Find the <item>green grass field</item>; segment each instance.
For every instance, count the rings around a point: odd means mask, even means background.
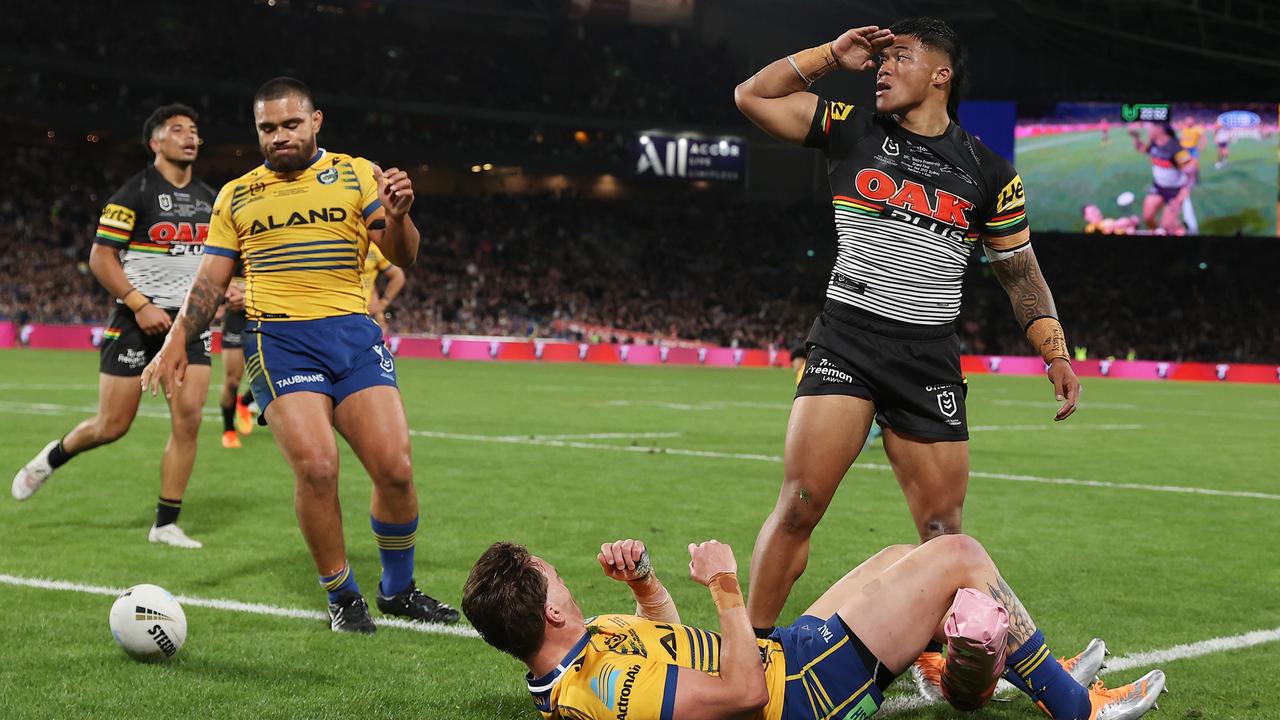
[[[1152,181],[1150,160],[1136,150],[1123,127],[1111,128],[1109,144],[1101,145],[1098,130],[1020,139],[1016,147],[1016,163],[1026,189],[1028,212],[1033,229],[1081,232],[1084,228],[1081,209],[1084,204],[1097,204],[1107,218],[1141,214],[1142,202]],[[1227,167],[1214,169],[1218,151],[1210,136],[1200,148],[1200,182],[1191,194],[1202,235],[1276,236],[1277,143],[1274,135],[1261,140],[1241,139],[1231,143]],[[1124,191],[1134,192],[1136,199],[1127,209],[1118,206],[1115,199]]]
[[[1120,656],[1280,626],[1280,389],[1270,386],[1087,380],[1082,410],[1066,424],[1053,425],[1051,389],[1043,379],[977,376],[969,392],[973,476],[964,528],[984,542],[1061,656],[1072,654],[1097,634]],[[787,370],[493,364],[404,360],[399,371],[414,440],[423,525],[419,532],[418,577],[426,590],[456,605],[471,562],[495,539],[518,539],[556,564],[586,612],[630,611],[628,591],[601,575],[593,557],[600,542],[625,537],[645,538],[688,623],[716,627],[707,591],[685,579],[686,543],[712,537],[733,544],[745,569],[756,532],[776,497],[792,380]],[[279,618],[188,605],[189,639],[179,656],[163,665],[135,664],[118,649],[107,631],[109,596],[0,584],[0,599],[11,617],[0,674],[0,718],[535,718],[519,664],[473,639],[384,627],[375,637],[336,636],[322,620]],[[322,611],[325,602],[292,513],[292,477],[265,428],[253,433],[240,451],[222,450],[213,400],[181,523],[206,548],[190,552],[147,543],[167,422],[161,401],[148,399],[130,434],[120,442],[74,459],[26,504],[0,498],[0,574],[115,587],[150,581],[183,595]],[[96,402],[96,356],[90,353],[2,351],[0,460],[5,481],[43,445],[77,423]],[[878,445],[852,471],[815,536],[812,559],[784,615],[796,615],[832,581],[882,546],[915,539],[909,515]],[[1280,672],[1280,642],[1163,663],[1171,688],[1158,719],[1280,718],[1269,682]],[[379,564],[366,517],[370,484],[351,454],[344,452],[342,490],[351,563],[367,595],[375,586]],[[984,709],[982,718],[1043,718],[1027,700],[1016,698]],[[543,435],[670,433],[661,438],[578,438],[568,448]],[[1251,497],[1151,490],[1147,485],[1258,493]],[[898,717],[940,719],[958,715],[946,708],[926,708]],[[1142,665],[1106,677],[1112,682],[1136,678],[1150,666]],[[1104,485],[1061,484],[1064,478]]]

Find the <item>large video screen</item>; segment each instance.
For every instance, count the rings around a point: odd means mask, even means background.
[[[1027,193],[1028,213],[1033,229],[1129,235],[1277,236],[1278,175],[1277,104],[1254,103],[1216,104],[1177,103],[1159,104],[1059,103],[1041,107],[1020,105],[1015,131],[1015,160]]]

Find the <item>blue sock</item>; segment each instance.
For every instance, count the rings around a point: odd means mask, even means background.
[[[350,569],[349,564],[345,564],[340,571],[330,576],[321,576],[319,581],[323,588],[327,591],[329,602],[335,602],[340,595],[351,593],[359,594],[359,589],[353,574]]]
[[[407,589],[413,580],[416,531],[419,523],[416,517],[411,522],[399,524],[383,522],[371,516],[371,525],[382,563],[382,573],[380,589],[383,596],[393,596]]]
[[[1079,684],[1066,672],[1046,646],[1042,632],[1038,631],[1007,658],[1005,678],[1041,705],[1055,720],[1088,720],[1092,711],[1088,690]]]

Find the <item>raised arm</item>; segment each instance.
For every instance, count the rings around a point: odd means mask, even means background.
[[[1029,240],[1030,230],[1023,229],[1018,235],[1001,239],[1002,243],[1017,250],[989,255],[991,267],[1010,298],[1015,317],[1035,351],[1040,354],[1048,366],[1047,375],[1054,386],[1056,400],[1064,403],[1055,415],[1055,421],[1064,420],[1074,412],[1079,401],[1080,384],[1071,366],[1064,333],[1051,292],[1041,271]]]
[[[864,71],[874,68],[876,55],[892,43],[893,35],[888,29],[868,26],[849,30],[834,41],[793,54],[773,62],[735,88],[735,104],[752,122],[777,139],[798,145],[804,142],[817,107],[818,97],[806,89],[820,77],[839,68],[851,71]]]
[[[637,603],[636,614],[650,620],[671,623],[680,623],[680,617],[674,601],[653,570],[643,541],[628,539],[603,544],[597,559],[606,575],[613,579],[625,582],[630,586]]]
[[[421,236],[408,212],[415,198],[411,180],[405,171],[393,167],[384,172],[375,165],[373,171],[377,184],[378,197],[385,212],[382,227],[370,223],[370,239],[377,244],[386,258],[396,266],[405,267],[414,263],[417,257]]]
[[[690,545],[690,573],[694,580],[708,587],[716,605],[719,617],[721,641],[719,677],[682,667],[677,674],[674,716],[687,720],[727,720],[750,717],[766,705],[770,698],[758,645],[748,617],[736,572],[736,561],[729,546],[713,540],[697,545]]]

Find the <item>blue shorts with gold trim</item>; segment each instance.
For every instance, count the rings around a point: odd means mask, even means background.
[[[789,626],[776,628],[771,636],[783,645],[786,668],[786,678],[782,720],[861,720],[874,714],[884,701],[883,690],[893,679],[837,615],[825,620],[814,616],[805,615]]]
[[[390,351],[383,342],[381,329],[370,316],[353,314],[313,320],[283,321],[250,320],[246,328],[244,339],[245,365],[253,395],[261,410],[259,421],[265,423],[265,409],[275,398],[289,393],[302,391],[322,393],[331,397],[335,406],[352,394],[366,388],[381,385],[397,387],[395,363]]]

